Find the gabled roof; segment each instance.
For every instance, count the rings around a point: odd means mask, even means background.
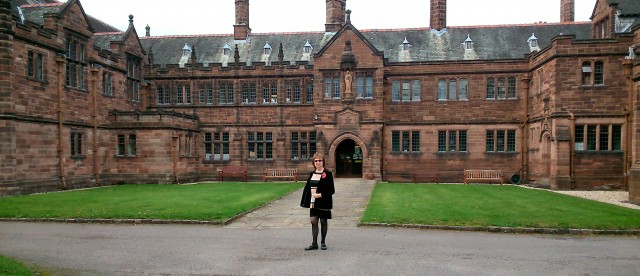
[[[65,3],[59,2],[55,0],[11,0],[12,12],[15,16],[19,16],[18,7],[20,7],[26,20],[39,25],[44,25],[44,14],[61,14],[67,9],[72,1],[69,1]],[[93,32],[116,32],[121,31],[116,28],[94,17],[85,14],[81,4],[78,2],[87,21],[90,28]]]
[[[450,27],[445,32],[438,35],[429,28],[374,30],[357,30],[351,26],[347,26],[342,29],[352,28],[376,52],[383,53],[388,62],[400,62],[401,45],[405,37],[411,42],[412,46],[409,52],[409,60],[403,57],[402,61],[414,62],[435,61],[455,61],[464,59],[464,50],[460,45],[469,36],[473,40],[475,52],[480,60],[510,59],[521,59],[531,52],[527,40],[534,33],[541,49],[550,45],[553,38],[559,35],[574,35],[576,39],[590,39],[591,22],[567,23],[533,24],[513,25]],[[234,50],[237,43],[240,54],[240,61],[251,63],[260,61],[266,41],[273,45],[283,44],[285,61],[301,61],[304,54],[304,46],[308,40],[317,55],[341,33],[308,32],[310,33],[281,33],[251,34],[248,41],[235,41],[232,34],[221,35],[153,37],[140,37],[144,50],[153,48],[154,63],[162,65],[179,63],[185,43],[197,47],[197,62],[206,64],[213,63],[224,63],[223,48],[226,43]],[[269,60],[277,62],[277,54],[272,54]]]
[[[348,21],[343,25],[341,29],[315,54],[313,55],[316,57],[321,56],[324,52],[328,48],[333,44],[338,37],[347,30],[352,30],[371,50],[371,51],[377,55],[381,56],[384,54],[374,46],[367,38]]]

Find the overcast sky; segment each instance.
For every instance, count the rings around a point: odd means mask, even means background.
[[[134,24],[139,35],[144,37],[146,24],[151,26],[151,36],[172,35],[219,34],[232,34],[235,21],[235,0],[107,0],[80,0],[86,13],[91,15],[121,30],[127,30],[129,13],[134,15]],[[538,0],[534,1],[514,0],[447,0],[447,26],[491,25],[508,24],[525,24],[537,22],[560,22],[560,0]],[[281,32],[324,31],[325,17],[325,0],[250,0],[250,27],[253,33]],[[351,23],[360,30],[369,29],[414,28],[429,26],[429,0],[347,0],[347,9],[352,10]],[[596,0],[575,0],[575,21],[588,21],[592,13]]]

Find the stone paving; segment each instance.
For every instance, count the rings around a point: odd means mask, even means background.
[[[259,209],[255,210],[236,220],[225,227],[230,228],[253,228],[257,229],[274,228],[305,228],[310,227],[309,220],[309,209],[303,208],[299,206],[302,192],[302,188]],[[332,211],[332,218],[329,222],[330,228],[335,228],[356,227],[365,208],[375,184],[375,180],[368,180],[357,178],[336,178],[334,183],[336,191],[333,197],[334,208]]]

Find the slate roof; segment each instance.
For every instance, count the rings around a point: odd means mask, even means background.
[[[445,33],[439,36],[431,32],[429,28],[375,30],[363,30],[359,32],[378,50],[382,51],[389,62],[399,62],[401,46],[405,36],[411,45],[409,60],[401,60],[414,62],[463,60],[464,50],[461,43],[469,36],[473,40],[475,52],[480,60],[509,59],[519,59],[531,52],[527,40],[534,33],[541,49],[549,46],[553,38],[558,35],[574,35],[576,39],[590,39],[591,22],[567,23],[509,25],[456,27],[449,27]],[[185,43],[195,47],[197,62],[205,64],[214,63],[224,63],[223,47],[226,43],[234,50],[237,43],[240,54],[240,61],[252,63],[261,61],[264,45],[268,42],[273,48],[269,61],[278,61],[279,44],[283,43],[284,61],[301,61],[307,39],[313,47],[313,52],[317,53],[332,37],[335,33],[313,32],[305,33],[280,33],[250,34],[250,43],[243,41],[235,41],[232,34],[224,35],[141,37],[141,43],[147,52],[152,47],[154,58],[154,63],[163,66],[167,64],[178,64],[180,60]],[[233,62],[233,50],[228,59]]]
[[[66,3],[59,2],[55,0],[40,0],[36,1],[32,0],[11,0],[11,6],[12,12],[15,16],[19,17],[18,7],[21,7],[24,16],[26,21],[30,21],[39,25],[44,25],[44,19],[43,15],[49,13],[60,13],[65,7],[68,2]],[[107,32],[119,32],[120,30],[94,17],[87,15],[89,23],[96,33]]]
[[[611,5],[617,5],[617,9],[621,12],[620,16],[639,15],[640,15],[640,1],[638,0],[608,0],[608,4]]]

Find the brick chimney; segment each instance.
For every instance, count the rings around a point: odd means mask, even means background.
[[[561,0],[561,22],[574,22],[575,20],[575,3],[574,5],[575,0]]]
[[[446,0],[430,0],[430,28],[438,30],[438,31],[446,27]]]
[[[235,0],[235,6],[236,22],[234,25],[234,39],[239,40],[244,40],[250,34],[251,30],[249,26],[249,0]]]
[[[326,0],[326,17],[325,32],[337,32],[342,26],[345,22],[345,18],[346,0]]]

